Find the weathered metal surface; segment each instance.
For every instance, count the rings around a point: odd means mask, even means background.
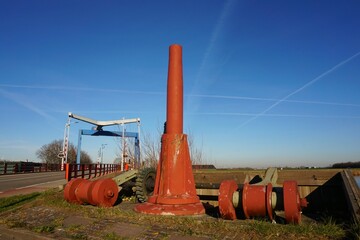
[[[350,214],[357,222],[360,222],[360,192],[356,182],[350,170],[344,170],[341,174],[343,182],[344,189],[347,194],[346,195],[346,199],[347,201]]]
[[[110,207],[114,205],[118,197],[118,185],[111,179],[102,179],[95,181],[92,191],[92,200],[95,204],[96,205],[104,207]]]
[[[78,203],[82,204],[87,203],[92,205],[96,205],[97,204],[93,201],[92,196],[93,187],[96,182],[97,181],[91,181],[83,179],[84,181],[81,182],[78,186],[76,190],[76,197],[78,201]]]
[[[165,132],[162,136],[160,159],[158,165],[153,195],[148,198],[148,202],[135,206],[135,211],[150,214],[163,214],[186,215],[204,214],[205,210],[199,198],[196,194],[195,184],[190,158],[189,149],[187,141],[187,137],[183,132],[183,90],[182,67],[182,47],[179,45],[171,45],[169,51],[169,63],[167,89],[167,112]]]
[[[81,204],[77,198],[76,195],[76,191],[78,186],[82,183],[86,181],[85,179],[75,178],[77,179],[73,179],[67,183],[64,189],[64,196],[65,200],[71,203],[74,203]]]
[[[299,224],[301,221],[301,200],[298,191],[298,187],[296,181],[285,181],[283,184],[284,205],[285,217],[287,223],[292,223]]]
[[[273,191],[272,193],[273,187],[271,182],[269,182],[266,187],[266,197],[265,201],[266,205],[267,215],[272,222],[274,219],[274,215],[273,206],[274,206],[277,204],[272,202],[276,200],[273,197]]]
[[[80,178],[76,178],[67,183],[64,190],[64,198],[69,202],[79,204],[88,204],[101,206],[106,207],[110,207],[114,205],[118,197],[118,185],[111,179],[102,179],[91,181],[84,179]]]
[[[170,204],[155,204],[147,202],[141,204],[139,204],[135,207],[135,211],[142,213],[157,215],[174,215],[178,216],[195,215],[201,215],[205,213],[204,210],[203,204],[201,202],[190,204],[180,204],[178,205],[174,204],[168,205]]]
[[[338,173],[342,171],[341,169],[301,169],[297,170],[289,169],[284,170],[278,169],[278,175],[276,183],[272,186],[282,186],[282,183],[286,180],[292,179],[297,181],[299,189],[300,197],[303,198],[307,196],[317,188],[324,184]],[[231,169],[227,170],[218,169],[216,170],[194,170],[194,177],[196,184],[196,188],[206,188],[210,189],[218,187],[221,182],[225,180],[234,179],[238,184],[238,186],[242,185],[246,179],[246,176],[249,176],[250,180],[255,183],[261,182],[266,176],[266,170],[235,170]]]
[[[261,181],[257,183],[254,183],[254,185],[268,185],[266,184],[270,183],[275,186],[277,185],[278,176],[278,172],[277,168],[271,167],[270,166],[265,172],[264,176],[263,176]],[[250,182],[251,180],[249,176],[246,180],[246,182]]]
[[[235,208],[233,202],[233,196],[234,192],[238,189],[237,183],[233,180],[225,180],[220,184],[218,201],[220,214],[223,219],[234,220],[237,218]]]
[[[124,172],[123,172],[120,174],[112,178],[118,185],[122,185],[124,183],[137,177],[138,171],[138,170],[133,169],[135,170],[131,170]]]
[[[257,217],[265,217],[267,212],[266,209],[267,204],[266,202],[266,198],[267,186],[256,185],[252,185],[247,183],[245,183],[243,188],[242,195],[242,205],[244,213],[246,218]]]

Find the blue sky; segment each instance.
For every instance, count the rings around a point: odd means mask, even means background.
[[[62,139],[68,111],[98,120],[141,118],[141,132],[157,138],[165,120],[168,46],[176,42],[183,46],[184,88],[184,133],[190,133],[197,145],[203,152],[206,162],[221,167],[316,166],[328,166],[335,162],[360,161],[360,28],[359,1],[239,1],[202,0],[192,1],[0,1],[0,159],[37,161],[35,153],[41,146],[57,139]],[[112,162],[116,152],[115,139],[100,137],[84,137],[83,148],[96,160],[100,144],[108,144],[104,151],[104,162]],[[78,129],[91,129],[88,123],[71,124],[70,141],[77,145]],[[129,125],[127,131],[136,131],[136,126]]]

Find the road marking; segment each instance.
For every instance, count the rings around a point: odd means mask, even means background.
[[[25,176],[21,178],[20,179],[18,175],[5,175],[5,177],[3,178],[0,178],[0,182],[5,182],[20,181],[34,179],[39,178],[37,179],[53,177],[58,177],[57,174],[38,175],[37,174],[35,175],[31,175]],[[7,178],[6,180],[5,178],[6,176]],[[61,176],[60,174],[59,177]]]
[[[35,184],[22,187],[16,188],[14,189],[18,190],[27,188],[34,187],[40,185],[42,185],[56,182],[60,181],[64,181],[62,180],[54,180],[56,181],[52,181],[41,183]]]

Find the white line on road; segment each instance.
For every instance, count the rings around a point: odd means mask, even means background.
[[[13,177],[9,179],[0,178],[0,182],[4,182],[19,181],[32,179],[37,178],[42,179],[40,178],[57,177],[58,174],[51,174],[53,175],[47,174],[49,175],[31,175],[25,176],[21,178],[20,179],[18,175],[4,175],[7,177],[11,177],[9,176]],[[62,174],[59,174],[59,178],[61,175]]]
[[[36,184],[30,185],[22,187],[16,188],[14,189],[18,190],[32,187],[42,185],[56,182],[60,181],[64,181],[62,180],[55,180],[57,181],[52,181]]]

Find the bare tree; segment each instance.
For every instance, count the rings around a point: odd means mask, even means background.
[[[55,140],[51,142],[51,143],[43,145],[36,153],[36,154],[40,160],[41,159],[43,163],[54,164],[61,164],[61,158],[58,157],[58,155],[62,150],[63,140]],[[68,147],[68,157],[67,159],[69,163],[76,163],[77,150],[74,145],[70,143]],[[85,151],[81,151],[81,153],[80,162],[84,164],[88,164],[92,163],[91,157]]]
[[[114,138],[114,140],[116,143],[117,148],[115,153],[117,157],[114,161],[114,163],[121,163],[122,159],[123,157],[125,161],[126,162],[134,163],[136,159],[135,158],[135,148],[134,150],[135,143],[135,139],[133,138],[128,138],[124,137],[126,138]]]
[[[36,155],[37,155],[39,159],[41,159],[43,163],[54,164],[59,164],[61,163],[61,159],[58,156],[61,150],[62,152],[62,147],[63,141],[61,140],[54,140],[54,141],[48,144],[43,145],[38,151],[37,149]]]
[[[204,163],[202,146],[202,143],[200,149],[195,143],[195,141],[192,133],[190,129],[189,132],[187,135],[190,155],[190,158],[193,165],[205,164]]]
[[[142,159],[144,166],[148,167],[152,167],[156,168],[159,158],[161,145],[160,144],[160,137],[153,139],[150,134],[146,133],[147,134],[143,134],[143,140],[141,144],[142,155]]]
[[[141,161],[145,167],[156,167],[160,157],[161,143],[161,136],[164,130],[159,128],[155,137],[148,133],[142,133],[142,137],[140,142],[141,148]],[[134,161],[135,157],[134,148],[134,139],[130,138],[116,138],[116,142],[118,147],[116,153],[117,157],[114,162],[121,161],[122,157],[122,154],[124,154],[124,158],[128,161]],[[193,135],[190,130],[188,135],[187,135],[190,157],[192,164],[203,164],[203,158],[202,145],[199,149],[195,143]]]

